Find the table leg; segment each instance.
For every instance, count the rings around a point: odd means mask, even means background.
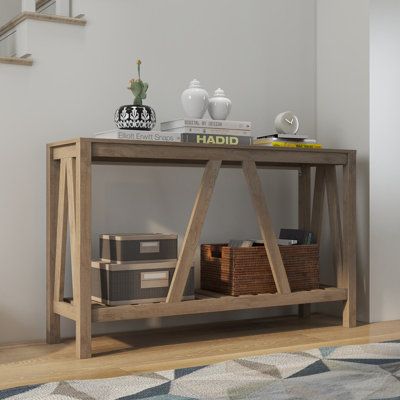
[[[330,225],[332,248],[333,246],[333,260],[337,278],[337,283],[342,282],[343,265],[342,261],[343,255],[342,249],[343,245],[342,236],[342,229],[340,208],[336,172],[336,166],[327,166],[325,171],[326,175],[326,183],[328,206]]]
[[[56,251],[57,221],[58,197],[59,184],[60,166],[60,162],[53,159],[53,150],[48,145],[47,150],[47,196],[46,235],[46,261],[47,265],[46,278],[47,304],[46,317],[46,343],[53,344],[60,342],[60,316],[54,312],[54,298]]]
[[[81,138],[77,144],[76,173],[76,237],[73,241],[75,246],[74,257],[76,261],[74,264],[73,278],[74,292],[74,305],[76,313],[76,346],[77,356],[82,359],[91,357],[91,271],[90,267],[91,263],[91,143]]]
[[[356,326],[356,164],[355,151],[348,154],[348,160],[347,164],[343,166],[343,267],[338,286],[343,288],[347,288],[348,292],[348,298],[344,305],[343,318],[343,327],[352,327]]]

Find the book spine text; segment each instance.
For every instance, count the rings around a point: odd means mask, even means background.
[[[200,144],[206,144],[229,145],[252,145],[252,137],[246,136],[221,135],[197,134],[191,134],[183,133],[182,136],[182,142],[186,142]]]

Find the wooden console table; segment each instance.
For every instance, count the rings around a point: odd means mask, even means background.
[[[56,343],[60,342],[60,315],[76,321],[76,351],[79,358],[91,358],[91,332],[92,322],[110,321],[260,308],[300,304],[300,315],[307,316],[311,303],[338,301],[344,302],[343,325],[352,328],[356,323],[356,299],[355,295],[356,261],[356,152],[352,150],[313,150],[273,148],[258,146],[219,146],[176,143],[133,142],[121,140],[106,140],[81,138],[49,144],[47,148],[47,343]],[[197,165],[205,167],[203,176],[185,234],[175,272],[166,302],[136,305],[125,305],[110,307],[91,304],[91,164],[112,163],[166,165]],[[233,297],[200,292],[195,300],[181,301],[190,266],[193,259],[219,170],[223,166],[242,168],[251,196],[277,288],[277,293]],[[337,287],[325,288],[308,291],[292,292],[285,271],[275,237],[257,169],[261,167],[295,169],[299,171],[299,227],[313,231],[319,241],[321,229],[325,187],[327,194],[333,254],[337,275]],[[70,232],[73,292],[73,301],[64,300],[64,282],[67,224]],[[343,166],[343,182],[342,222],[335,166]],[[313,201],[311,202],[311,167],[316,168]]]

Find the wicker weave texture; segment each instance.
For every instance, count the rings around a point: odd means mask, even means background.
[[[247,248],[231,248],[224,244],[203,244],[201,248],[201,289],[212,291],[234,296],[249,294],[270,293],[276,293],[276,288],[269,262],[264,246],[258,246]],[[291,246],[279,246],[290,285],[292,291],[312,290],[319,288],[319,254],[318,245],[295,245]]]

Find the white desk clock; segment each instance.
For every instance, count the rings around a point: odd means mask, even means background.
[[[297,134],[297,133],[299,129],[299,122],[297,117],[293,112],[289,111],[285,111],[277,115],[276,119],[275,117],[274,125],[276,133],[280,134],[293,135]]]

